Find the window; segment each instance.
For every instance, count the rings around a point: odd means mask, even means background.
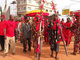
[[[52,12],[52,10],[49,11]]]
[[[24,10],[26,10],[26,7],[24,7]]]
[[[31,10],[31,7],[28,7],[28,10]]]
[[[41,1],[37,1],[35,2],[39,4],[40,2]]]
[[[20,8],[18,8],[18,11],[20,11]]]
[[[18,1],[18,4],[20,4],[20,1]]]
[[[33,1],[29,0],[29,4],[30,3]]]
[[[27,0],[24,0],[24,4],[26,1]]]
[[[46,9],[46,12],[48,12],[48,9]]]

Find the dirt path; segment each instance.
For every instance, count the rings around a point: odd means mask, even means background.
[[[4,57],[3,56],[3,52],[0,52],[0,60],[36,60],[35,55],[34,57],[34,52],[33,47],[31,52],[27,51],[27,53],[23,53],[23,48],[21,44],[19,43],[17,43],[16,46],[16,53],[17,54],[13,55],[9,52],[8,56]],[[69,46],[67,48],[69,56],[66,56],[63,44],[61,42],[60,46],[59,59],[60,60],[80,60],[80,54],[78,54],[75,56],[71,54],[73,51],[73,44],[72,44]],[[42,49],[42,51],[41,60],[55,60],[55,59],[50,57],[50,47],[49,46],[44,44],[45,45]]]

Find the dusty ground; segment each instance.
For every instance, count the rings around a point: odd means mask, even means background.
[[[23,53],[23,49],[22,45],[18,42],[16,45],[16,54],[14,55],[11,54],[9,50],[9,52],[8,56],[4,57],[3,56],[3,52],[0,52],[0,60],[36,60],[35,55],[34,57],[34,52],[33,47],[31,52]],[[80,60],[80,54],[78,54],[75,56],[71,54],[73,51],[73,44],[71,44],[71,45],[67,47],[67,49],[69,56],[66,56],[63,44],[61,42],[60,46],[59,59],[60,60]],[[50,50],[49,45],[43,44],[46,46],[43,46],[42,51],[41,60],[55,60],[55,59],[50,57]]]

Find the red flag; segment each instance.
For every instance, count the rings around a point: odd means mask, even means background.
[[[55,14],[56,12],[55,5],[53,1],[52,2],[52,6],[51,4],[53,11],[54,9]]]
[[[53,9],[55,9],[54,5],[52,8]]]
[[[45,3],[45,0],[42,0],[43,3]]]
[[[55,10],[54,2],[52,0],[52,6],[51,4],[53,10],[54,8]]]
[[[41,7],[42,10],[44,5],[44,4],[42,4]]]

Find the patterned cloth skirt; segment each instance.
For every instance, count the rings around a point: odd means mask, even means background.
[[[52,33],[50,41],[51,44],[50,45],[51,51],[54,51],[59,52],[59,42],[58,44],[55,42],[59,40],[57,39],[56,38],[57,34],[56,36],[56,30],[53,30]]]

